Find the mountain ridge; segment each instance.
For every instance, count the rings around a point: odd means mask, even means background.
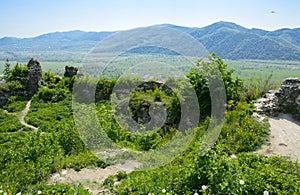
[[[250,59],[273,60],[300,60],[300,28],[284,28],[272,31],[255,28],[246,28],[232,22],[228,22],[220,21],[204,27],[188,27],[169,24],[159,24],[156,26],[168,27],[189,34],[202,44],[209,52],[215,52],[221,57],[227,59]],[[22,57],[26,57],[26,55],[35,54],[41,55],[46,60],[54,60],[47,57],[47,53],[53,54],[63,52],[76,55],[87,53],[90,49],[94,47],[102,40],[116,33],[126,32],[128,30],[120,31],[103,31],[99,32],[91,31],[72,30],[70,31],[46,33],[35,37],[29,38],[4,37],[0,39],[0,58],[18,58],[18,54]],[[142,53],[145,51],[140,51],[136,48],[135,53]],[[145,27],[145,30],[151,30],[151,27]],[[156,51],[161,53],[161,50]]]

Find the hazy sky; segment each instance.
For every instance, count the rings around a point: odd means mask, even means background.
[[[273,30],[285,27],[289,28],[300,27],[300,0],[196,0],[79,0],[0,0],[0,37],[8,36],[25,37],[31,37],[50,32],[74,30],[95,31],[102,31],[121,30],[156,24],[167,23],[192,27],[202,27],[220,21],[230,21],[249,28],[260,28],[268,30]]]

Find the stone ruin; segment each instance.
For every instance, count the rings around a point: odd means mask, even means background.
[[[3,107],[11,96],[15,96],[15,95],[31,97],[37,92],[41,85],[42,73],[42,69],[40,64],[37,59],[31,58],[27,65],[28,67],[29,76],[28,80],[24,83],[27,85],[25,90],[18,90],[10,89],[9,91],[5,90],[1,90],[0,93],[0,108]]]
[[[260,114],[265,114],[271,116],[276,116],[280,113],[288,113],[292,114],[298,118],[300,114],[300,78],[288,78],[283,81],[283,82],[278,90],[270,90],[264,97],[257,100],[255,104],[256,108],[255,111]]]
[[[65,66],[65,70],[64,77],[70,77],[70,78],[76,75],[77,75],[78,69],[77,67],[69,66]]]
[[[27,65],[28,67],[29,76],[28,85],[28,95],[31,96],[32,96],[37,92],[41,85],[42,73],[42,69],[40,64],[37,59],[31,58]]]

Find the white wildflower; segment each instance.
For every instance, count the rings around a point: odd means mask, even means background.
[[[239,182],[242,186],[243,185],[245,184],[244,180],[240,180]]]
[[[15,195],[21,195],[21,192],[19,192]]]
[[[66,175],[67,174],[67,170],[66,169],[62,169],[61,172],[62,175]]]
[[[201,189],[202,187],[202,190],[207,190],[209,188],[205,185],[202,185]]]
[[[166,193],[166,190],[164,189],[162,189],[162,193]]]
[[[37,193],[38,193],[38,195],[42,194],[42,191],[39,190]]]
[[[269,195],[269,192],[268,191],[264,191],[263,194],[264,195]]]
[[[0,193],[3,193],[3,190],[0,190]]]
[[[231,159],[236,159],[238,157],[234,154],[232,154],[231,157]]]
[[[195,195],[200,195],[197,193],[197,192],[193,194]]]
[[[7,192],[4,192],[3,195],[7,195]]]

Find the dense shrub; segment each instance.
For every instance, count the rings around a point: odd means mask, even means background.
[[[234,101],[230,101],[228,105],[229,109],[226,114],[225,121],[218,141],[228,153],[235,153],[253,151],[259,148],[267,139],[269,131],[269,126],[267,121],[259,122],[252,117],[254,107],[253,105],[241,102],[236,103],[236,106]],[[233,106],[235,110],[230,110]]]
[[[26,84],[29,76],[29,73],[27,65],[23,65],[18,63],[14,64],[16,65],[11,69],[10,65],[8,58],[5,63],[5,67],[3,73],[3,77],[6,82],[14,81],[16,80],[20,81],[24,86]]]
[[[32,130],[28,128],[23,126],[19,121],[18,117],[16,115],[12,114],[8,114],[1,109],[0,110],[0,133],[9,132],[24,131],[28,131]]]
[[[29,98],[25,96],[11,96],[6,103],[4,107],[4,109],[8,111],[9,112],[19,112],[23,110],[26,106],[27,102],[28,102]]]
[[[227,66],[220,57],[213,53],[209,58],[209,61],[199,60],[197,63],[198,68],[195,68],[190,72],[187,75],[197,94],[198,99],[201,112],[204,114],[209,115],[211,112],[211,104],[210,91],[208,90],[213,90],[217,91],[219,89],[209,89],[208,84],[209,80],[219,79],[217,78],[219,74],[224,83],[226,92],[226,97],[227,101],[232,100],[237,101],[241,99],[241,93],[243,90],[243,82],[240,78],[236,77],[236,79],[233,75],[234,69],[227,70],[226,68]]]

